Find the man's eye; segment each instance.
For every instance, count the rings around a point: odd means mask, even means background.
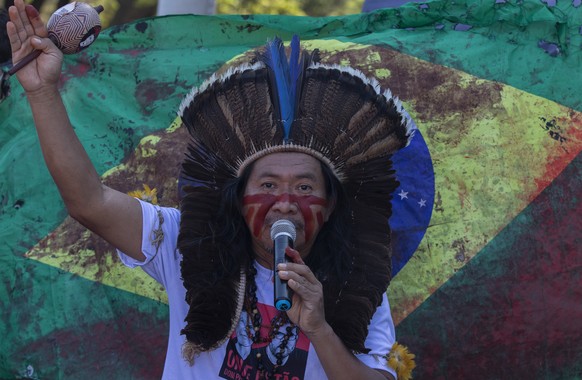
[[[309,185],[301,185],[300,184],[299,189],[304,192],[312,190],[312,187]]]
[[[270,189],[274,188],[274,184],[272,183],[270,183],[266,182],[268,183],[263,183],[262,186],[263,188]]]

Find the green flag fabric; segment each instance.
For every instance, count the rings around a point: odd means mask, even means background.
[[[352,16],[320,18],[281,16],[169,16],[142,20],[106,29],[89,49],[66,58],[59,86],[76,131],[105,183],[124,192],[138,192],[162,205],[178,206],[177,178],[188,137],[175,115],[183,95],[226,64],[277,35],[287,42],[297,33],[306,47],[320,49],[322,61],[349,64],[374,77],[400,99],[419,130],[412,144],[393,158],[401,184],[393,198],[394,277],[388,291],[398,340],[416,355],[415,379],[582,379],[582,156],[582,12],[580,0],[559,2],[527,0],[464,0],[417,3]],[[118,261],[114,249],[68,216],[43,161],[28,104],[16,78],[10,78],[11,94],[0,106],[0,379],[156,379],[161,377],[168,335],[168,310],[163,289],[140,271],[127,269]]]

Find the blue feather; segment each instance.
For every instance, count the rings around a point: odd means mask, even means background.
[[[265,63],[272,71],[275,82],[276,90],[284,131],[284,141],[288,141],[294,117],[296,96],[297,82],[301,68],[299,64],[299,38],[294,36],[291,43],[291,49],[290,63],[287,58],[282,40],[278,37],[268,43],[265,58]]]
[[[293,108],[295,110],[296,95],[297,87],[301,71],[303,67],[300,63],[300,47],[299,38],[297,35],[293,35],[291,42],[291,51],[289,64],[290,66],[290,97]]]

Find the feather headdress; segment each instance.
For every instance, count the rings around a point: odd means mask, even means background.
[[[398,184],[391,168],[390,155],[407,145],[414,129],[400,103],[389,91],[381,89],[378,82],[353,68],[318,63],[318,53],[301,50],[298,37],[293,37],[288,58],[283,43],[278,38],[268,43],[264,50],[259,51],[252,62],[230,68],[221,75],[215,74],[186,97],[180,107],[180,115],[192,138],[179,182],[196,184],[183,187],[182,219],[178,244],[183,257],[182,274],[190,311],[186,319],[187,355],[189,359],[198,352],[214,349],[228,339],[240,315],[245,282],[243,260],[232,265],[221,255],[213,239],[215,226],[210,225],[227,182],[240,176],[256,159],[275,152],[302,152],[317,158],[329,168],[341,183],[349,200],[355,239],[348,282],[357,285],[340,288],[341,299],[326,300],[326,314],[328,321],[349,349],[358,352],[365,352],[364,342],[369,322],[389,283],[391,270],[390,231],[387,221],[391,213],[390,198]],[[350,313],[335,312],[333,316],[327,312],[330,302],[334,302]],[[342,331],[350,331],[349,335],[342,335]]]

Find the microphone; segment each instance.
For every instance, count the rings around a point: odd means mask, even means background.
[[[277,310],[281,311],[285,311],[291,308],[292,304],[291,300],[292,292],[288,287],[287,281],[282,281],[279,277],[277,267],[279,263],[287,262],[285,251],[286,247],[290,247],[293,248],[293,244],[296,238],[296,230],[294,225],[290,220],[281,219],[272,224],[271,231],[271,235],[274,245],[274,303]]]

